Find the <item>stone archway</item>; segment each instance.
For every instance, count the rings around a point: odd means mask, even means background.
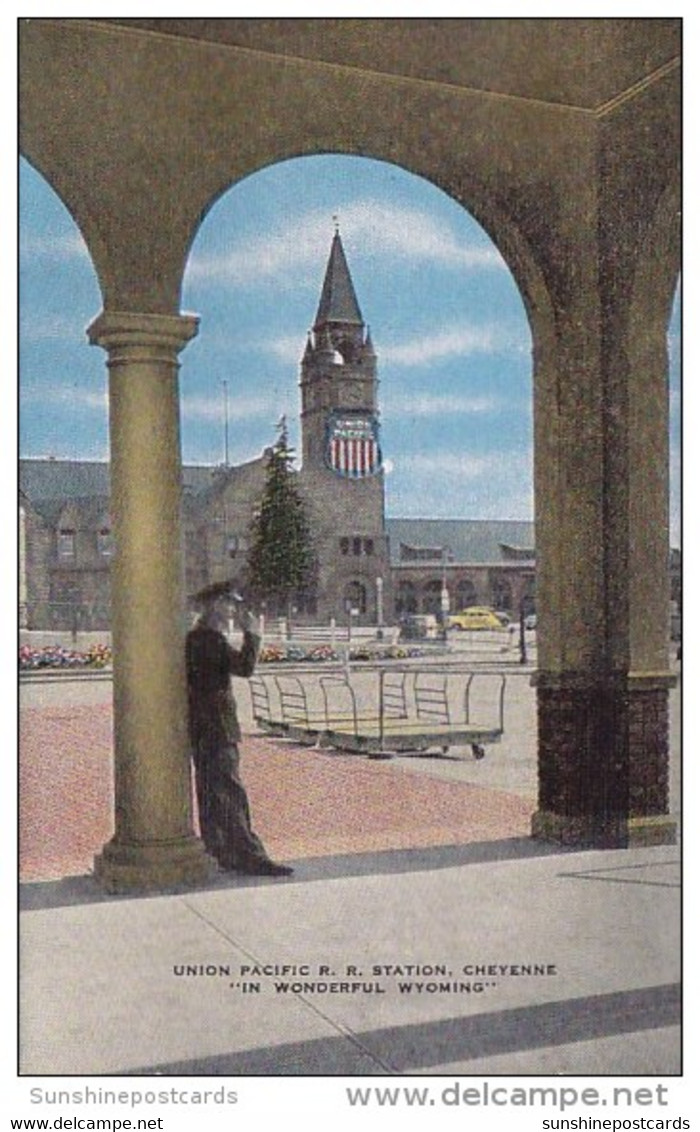
[[[549,37],[540,64],[518,78],[498,21],[460,21],[459,33],[444,32],[442,48],[449,81],[432,69],[420,42],[407,40],[371,66],[346,32],[348,59],[292,55],[277,38],[269,50],[250,50],[251,21],[219,20],[221,42],[188,36],[187,21],[168,21],[168,35],[140,30],[140,21],[39,19],[22,26],[20,56],[21,145],[26,156],[58,191],[84,234],[100,279],[105,307],[89,335],[108,352],[116,554],[114,576],[117,830],[99,865],[102,882],[115,889],[199,880],[207,870],[189,814],[182,653],[177,356],[197,327],[179,308],[184,265],[202,215],[229,185],[266,164],[310,152],[342,152],[388,160],[434,183],[468,208],[496,243],[518,283],[531,323],[534,345],[536,530],[538,577],[540,799],[534,833],[575,844],[622,845],[634,839],[669,840],[675,835],[661,791],[645,788],[668,767],[668,742],[657,722],[668,684],[658,605],[652,633],[642,640],[637,613],[648,585],[662,590],[668,566],[660,561],[668,514],[658,485],[635,503],[641,456],[631,432],[641,417],[656,451],[662,425],[646,416],[654,368],[662,362],[663,288],[643,283],[653,272],[648,250],[638,246],[651,214],[668,230],[666,206],[677,192],[679,140],[678,44],[672,28],[641,20],[627,33],[624,54],[589,20],[588,38],[557,24],[562,58],[582,59],[581,75],[593,82],[587,52],[610,52],[599,88],[575,85],[571,68],[558,68]],[[483,37],[483,57],[494,61],[487,84],[470,66],[482,53],[460,50],[460,35]],[[531,60],[538,61],[536,21],[522,21]],[[673,240],[662,243],[663,277],[675,275]],[[552,76],[540,91],[529,86],[531,75]],[[649,524],[658,530],[650,553],[643,537]],[[630,696],[631,679],[642,681],[639,696]]]
[[[455,600],[457,610],[466,608],[478,604],[478,596],[476,586],[471,578],[461,578],[457,584]]]
[[[412,580],[403,579],[399,582],[395,592],[394,610],[397,617],[401,617],[410,614],[414,614],[418,612],[418,595],[416,585]]]
[[[350,615],[362,617],[366,616],[368,609],[367,587],[363,581],[355,580],[347,583],[344,589],[343,601],[346,612]]]

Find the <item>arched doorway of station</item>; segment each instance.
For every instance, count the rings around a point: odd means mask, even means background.
[[[442,583],[440,578],[434,578],[423,583],[422,590],[421,605],[422,613],[427,614],[431,614],[437,617],[441,612],[441,603]]]
[[[353,580],[346,584],[343,595],[343,607],[347,615],[352,616],[364,616],[367,611],[368,599],[366,586],[362,581]]]
[[[463,578],[459,579],[456,586],[456,605],[458,609],[466,608],[477,604],[478,599],[477,590],[475,585],[471,578]]]
[[[491,602],[496,610],[507,611],[514,611],[515,608],[513,596],[513,590],[509,581],[501,577],[497,576],[490,579],[490,594]]]
[[[395,600],[394,605],[395,613],[398,618],[408,614],[414,614],[418,612],[418,597],[415,583],[406,579],[400,579],[395,588]]]

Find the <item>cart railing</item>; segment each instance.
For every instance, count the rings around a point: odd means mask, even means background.
[[[353,672],[255,675],[250,682],[255,722],[270,733],[288,737],[307,744],[371,753],[420,752],[435,746],[446,752],[452,746],[471,746],[475,757],[482,758],[484,744],[498,742],[504,730],[506,673],[458,670],[452,664],[448,670],[409,667]],[[484,685],[478,695],[476,687],[490,680],[494,686]]]

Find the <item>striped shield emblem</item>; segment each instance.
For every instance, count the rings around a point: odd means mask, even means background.
[[[338,475],[349,478],[358,479],[376,474],[381,469],[381,454],[378,438],[378,423],[375,418],[365,415],[331,414],[327,423],[326,464]]]

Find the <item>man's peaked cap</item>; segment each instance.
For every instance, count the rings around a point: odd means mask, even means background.
[[[236,591],[234,581],[231,579],[211,583],[201,589],[188,597],[191,602],[206,606],[214,603],[220,600],[240,600],[239,596]]]

